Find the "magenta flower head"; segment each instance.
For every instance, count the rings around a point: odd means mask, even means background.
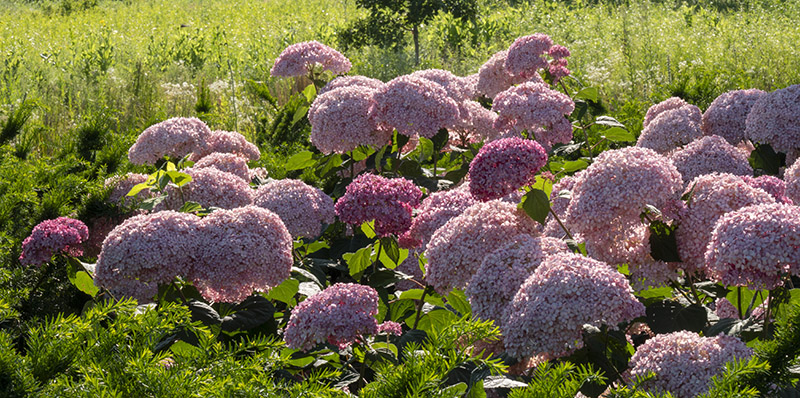
[[[508,53],[507,49],[494,54],[489,60],[480,67],[476,87],[477,92],[484,95],[489,98],[495,98],[497,94],[506,90],[512,86],[518,84],[528,81],[543,83],[541,76],[537,73],[528,78],[513,75],[506,69],[505,64]]]
[[[335,74],[343,74],[348,72],[352,66],[350,61],[343,55],[332,48],[315,41],[309,41],[294,44],[289,46],[278,56],[271,70],[271,76],[280,76],[287,77],[308,75],[313,70],[318,69],[330,71]]]
[[[335,210],[341,221],[351,224],[359,224],[375,219],[375,233],[380,236],[399,235],[408,230],[412,222],[412,209],[419,205],[422,193],[411,181],[403,178],[396,178],[390,179],[372,174],[362,174],[354,179],[346,188],[346,193],[335,203]]]
[[[322,233],[323,224],[332,224],[335,220],[334,201],[322,191],[299,180],[285,179],[282,180],[275,180],[259,187],[254,196],[254,205],[270,210],[279,216],[293,238],[303,237],[316,238]]]
[[[748,89],[725,92],[714,100],[703,114],[702,119],[702,129],[705,135],[715,135],[723,137],[730,145],[736,145],[745,139],[746,122],[747,116],[755,102],[766,92],[756,89]]]
[[[754,143],[762,143],[769,144],[775,151],[790,154],[800,149],[800,83],[786,88],[762,95],[757,100],[753,105],[746,119],[746,124],[745,136]]]
[[[524,282],[505,311],[501,327],[507,352],[517,358],[539,356],[548,359],[567,355],[573,350],[583,346],[582,337],[583,325],[588,324],[595,326],[607,325],[613,329],[620,323],[645,315],[645,307],[636,299],[626,278],[614,268],[603,262],[572,253],[557,253],[547,257]]]
[[[308,118],[312,127],[310,137],[312,144],[325,154],[349,152],[362,145],[380,148],[391,141],[392,130],[377,123],[369,114],[370,108],[373,104],[373,96],[376,90],[368,86],[354,85],[345,87],[336,88],[316,97],[309,111]]]
[[[745,207],[728,213],[719,218],[713,230],[705,256],[706,273],[710,279],[731,286],[747,286],[753,289],[772,289],[782,284],[782,277],[788,274],[800,276],[800,207],[786,204],[761,204]]]
[[[748,161],[749,154],[731,145],[722,137],[714,135],[700,138],[677,150],[669,156],[682,176],[684,183],[688,183],[696,177],[715,172],[732,174],[742,176],[753,175],[753,170]]]
[[[338,76],[329,82],[322,88],[318,91],[317,96],[320,96],[326,92],[345,87],[361,87],[368,89],[377,90],[384,86],[384,83],[380,80],[363,76]]]
[[[129,149],[128,156],[131,162],[138,165],[153,164],[165,156],[169,156],[174,159],[181,159],[186,155],[203,149],[212,134],[208,126],[198,118],[191,118],[177,117],[161,122],[149,127],[139,135],[135,144]]]
[[[515,137],[493,141],[483,146],[470,164],[469,172],[470,178],[469,185],[472,195],[477,199],[483,201],[497,199],[507,195],[526,185],[533,183],[537,172],[546,164],[548,158],[544,149],[536,141]]]
[[[236,155],[250,161],[254,161],[260,159],[260,151],[255,145],[249,142],[241,133],[228,131],[215,130],[211,134],[205,144],[196,148],[192,155],[189,159],[196,162],[204,157],[213,153],[228,153]]]
[[[765,191],[773,197],[777,203],[782,203],[793,204],[793,200],[788,197],[786,193],[787,191],[787,183],[784,181],[774,176],[764,175],[757,177],[753,177],[745,175],[741,177],[747,184],[755,188],[761,189]],[[786,175],[788,175],[788,170]]]
[[[644,128],[636,143],[636,147],[650,148],[661,154],[665,154],[677,148],[687,144],[701,137],[702,136],[701,123],[701,113],[698,107],[691,105],[686,105],[677,108],[666,110],[657,114]]]
[[[212,167],[184,169],[193,179],[179,189],[169,186],[165,189],[168,196],[156,209],[179,209],[185,201],[193,201],[204,207],[215,207],[230,209],[245,206],[252,203],[253,190],[247,181],[236,175]]]
[[[551,89],[547,84],[527,82],[509,89],[497,95],[491,108],[499,114],[494,126],[498,130],[511,130],[518,132],[525,130],[533,134],[538,142],[547,150],[555,143],[568,143],[572,138],[573,127],[566,116],[573,112],[575,104],[569,97],[562,93]]]
[[[457,188],[445,191],[438,191],[425,198],[417,211],[409,230],[400,236],[399,242],[401,246],[409,249],[418,247],[424,251],[433,234],[449,220],[461,214],[468,208],[477,202],[470,193],[465,184]]]
[[[507,57],[505,63],[505,68],[513,75],[529,79],[540,70],[548,67],[548,62],[544,56],[547,55],[554,43],[550,37],[541,33],[530,35],[517,38],[509,48]]]
[[[453,127],[459,120],[460,114],[457,102],[451,98],[446,89],[441,85],[428,79],[417,76],[404,75],[393,79],[375,93],[373,98],[375,102],[369,113],[377,123],[387,127],[397,129],[398,133],[410,136],[416,134],[428,138],[432,137],[437,134],[440,129]]]
[[[292,238],[280,218],[269,210],[254,206],[247,206],[231,210],[218,210],[203,218],[199,226],[197,250],[193,255],[197,260],[188,275],[205,299],[217,302],[240,302],[256,291],[265,292],[277,286],[290,276],[293,261],[292,252]]]
[[[379,325],[374,317],[378,312],[378,293],[371,287],[359,284],[345,283],[337,283],[310,297],[296,306],[293,310],[284,334],[284,339],[289,348],[309,350],[319,343],[328,342],[342,350],[353,343],[363,341],[365,336],[388,332],[396,335],[400,334],[400,324],[389,322]]]
[[[63,253],[70,256],[77,257],[83,255],[82,243],[88,239],[89,233],[87,226],[82,221],[66,217],[61,217],[51,220],[46,220],[36,225],[29,236],[22,243],[22,253],[19,258],[21,264],[39,266],[50,261],[53,255]]]
[[[800,204],[800,161],[796,161],[785,171],[784,178],[786,186],[785,195],[795,203]]]
[[[677,398],[690,398],[698,396],[709,390],[713,376],[720,374],[725,370],[725,364],[735,359],[747,359],[754,354],[739,338],[723,335],[712,337],[702,337],[693,332],[681,331],[667,334],[660,334],[648,340],[636,350],[630,361],[630,373],[631,377],[644,376],[651,372],[655,373],[655,377],[648,380],[642,387],[651,392],[659,393],[670,392]]]
[[[248,182],[250,181],[250,171],[247,165],[246,159],[235,154],[229,153],[213,153],[203,157],[193,165],[193,170],[197,170],[205,168],[211,168],[232,174]]]

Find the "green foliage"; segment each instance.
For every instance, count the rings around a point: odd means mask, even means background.
[[[574,398],[585,383],[602,381],[602,378],[598,372],[593,372],[587,367],[580,367],[568,362],[553,364],[547,363],[537,366],[532,375],[527,387],[514,389],[508,395],[509,398]]]
[[[0,131],[0,145],[8,143],[21,133],[24,126],[32,115],[36,107],[35,102],[30,100],[23,100],[19,106],[11,112]]]

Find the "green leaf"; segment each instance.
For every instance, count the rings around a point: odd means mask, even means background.
[[[550,204],[548,196],[544,191],[537,189],[532,189],[523,197],[521,205],[524,211],[534,220],[544,225],[550,210]]]
[[[599,116],[595,119],[594,123],[600,125],[604,125],[608,126],[615,127],[625,128],[625,125],[620,122],[616,119],[612,117],[608,116]]]
[[[368,147],[363,146],[359,146],[352,151],[352,160],[357,162],[363,160],[367,158],[373,153],[375,152],[374,150]]]
[[[585,160],[579,159],[577,160],[564,162],[562,169],[567,173],[571,173],[587,168],[590,164]]]
[[[71,283],[82,292],[86,293],[90,296],[95,297],[99,291],[99,288],[95,286],[94,282],[92,278],[87,272],[83,271],[79,271],[69,278]]]
[[[126,196],[134,196],[141,192],[142,190],[149,189],[152,185],[146,182],[144,183],[136,184],[136,185],[132,187],[132,189],[128,192]]]
[[[143,201],[139,206],[140,209],[147,210],[151,210],[167,198],[167,195],[160,195],[155,197],[149,198]]]
[[[278,286],[270,290],[266,297],[266,298],[283,302],[292,306],[295,302],[294,297],[299,290],[300,281],[290,278],[287,279]]]
[[[618,142],[631,142],[636,141],[635,137],[632,133],[621,127],[616,126],[608,129],[602,132],[602,136],[611,141]]]
[[[345,253],[342,257],[348,265],[350,275],[353,276],[362,272],[372,265],[372,253],[373,249],[372,244],[356,251],[355,253]]]
[[[390,269],[393,269],[403,262],[408,257],[409,253],[407,249],[400,249],[396,240],[390,237],[386,237],[380,239],[381,245],[381,255],[379,259],[384,266]]]
[[[678,251],[675,233],[676,227],[668,225],[661,221],[655,220],[649,226],[650,231],[649,242],[651,246],[651,256],[656,260],[660,260],[666,262],[682,262]]]
[[[659,334],[685,330],[699,332],[704,329],[707,321],[707,313],[704,307],[697,304],[693,304],[686,307],[675,301],[671,300],[665,300],[652,304],[646,307],[646,311],[647,323],[655,334]]]
[[[310,84],[303,90],[303,94],[306,100],[310,103],[312,103],[315,98],[317,94],[316,87],[312,84]]]
[[[575,96],[575,98],[585,99],[594,102],[598,101],[599,94],[599,90],[595,87],[585,87],[579,91]]]
[[[467,298],[465,294],[461,289],[455,289],[447,295],[447,304],[451,307],[456,311],[457,311],[459,316],[462,316],[471,314],[471,307]]]
[[[194,213],[202,210],[204,208],[198,203],[190,201],[186,201],[179,210],[179,212],[190,213]]]
[[[434,334],[436,331],[441,330],[451,325],[454,321],[458,319],[457,316],[450,311],[443,309],[435,309],[421,316],[419,321],[418,328],[430,334]],[[410,327],[413,326],[413,319],[409,318],[406,321],[411,323]]]
[[[304,151],[296,154],[289,158],[286,165],[286,170],[288,171],[304,169],[311,166],[315,164],[315,160],[313,158],[313,153],[309,151]]]
[[[364,223],[363,223],[360,228],[367,238],[372,239],[374,239],[376,236],[374,224],[374,221],[369,221]]]
[[[173,183],[180,187],[190,182],[192,178],[189,174],[173,170],[174,171],[168,171],[166,174],[170,179]]]
[[[757,174],[778,175],[781,167],[786,166],[786,155],[782,153],[776,153],[770,145],[766,144],[758,144],[751,154],[748,160],[750,164],[757,173]]]
[[[440,129],[437,134],[433,136],[431,140],[433,145],[433,152],[439,152],[447,145],[449,138],[449,133],[447,129]]]
[[[418,160],[420,164],[427,162],[427,160],[431,158],[434,152],[434,143],[430,139],[423,137],[419,138],[418,146],[416,150],[419,154]]]
[[[277,325],[274,318],[275,308],[271,302],[263,296],[257,295],[253,295],[236,305],[233,309],[233,313],[227,316],[222,319],[222,329],[228,332],[250,330],[265,324],[271,324],[271,330],[277,329]]]
[[[170,349],[177,357],[193,358],[201,356],[202,354],[199,347],[194,346],[184,341],[179,340],[172,344]]]

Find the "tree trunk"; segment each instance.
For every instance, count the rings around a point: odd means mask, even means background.
[[[414,26],[412,29],[412,34],[414,43],[415,57],[415,65],[418,66],[420,62],[419,43],[419,37],[418,26]]]

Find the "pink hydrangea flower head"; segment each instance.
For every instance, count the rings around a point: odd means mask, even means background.
[[[475,142],[484,141],[490,141],[496,139],[500,133],[494,127],[494,123],[498,116],[495,112],[483,107],[480,103],[471,100],[462,102],[459,106],[461,110],[461,118],[457,124],[451,129],[451,137],[450,141],[458,143],[458,140],[453,140],[453,134],[457,137],[468,137],[459,144],[465,146]]]
[[[713,337],[702,337],[693,332],[682,331],[666,334],[660,334],[648,340],[636,350],[630,361],[630,373],[631,377],[644,376],[651,372],[657,376],[648,380],[643,386],[647,391],[661,393],[669,391],[677,398],[689,398],[698,396],[708,391],[713,376],[720,374],[725,370],[725,363],[737,359],[747,359],[753,355],[753,351],[737,338],[724,335]]]
[[[566,95],[551,89],[547,84],[527,82],[504,91],[496,96],[491,109],[499,114],[493,127],[502,131],[511,130],[517,132],[525,130],[535,133],[536,140],[547,150],[555,143],[568,143],[572,138],[572,125],[566,117],[574,110],[575,103]]]
[[[626,278],[614,268],[602,262],[573,253],[556,253],[547,257],[524,282],[505,311],[501,327],[507,352],[517,358],[540,356],[547,358],[557,358],[581,347],[583,325],[588,324],[596,326],[607,325],[614,329],[618,323],[629,321],[645,314],[645,308],[634,296]]]
[[[745,207],[728,213],[719,218],[715,226],[705,255],[706,273],[710,279],[731,286],[747,286],[754,289],[771,289],[782,284],[782,276],[786,274],[800,275],[800,207],[786,204],[761,204]]]
[[[111,189],[108,199],[109,203],[120,204],[124,206],[130,206],[136,201],[141,201],[146,199],[151,196],[150,189],[141,190],[137,195],[130,197],[126,196],[134,186],[147,181],[149,175],[136,173],[129,173],[125,175],[108,177],[104,182],[104,186]]]
[[[427,260],[426,281],[443,295],[455,288],[465,288],[481,264],[484,257],[500,246],[505,244],[509,236],[515,236],[520,234],[537,235],[538,224],[529,217],[514,204],[499,200],[480,202],[466,209],[463,213],[449,220],[433,234],[428,244],[426,254]]]
[[[500,198],[513,192],[526,185],[533,183],[537,172],[546,164],[548,158],[545,150],[536,141],[516,137],[497,140],[484,145],[472,161],[469,169],[470,179],[469,183],[470,191],[476,199],[486,201]]]
[[[688,183],[696,177],[714,172],[727,173],[742,176],[753,175],[753,170],[748,161],[749,155],[730,144],[722,137],[714,135],[703,137],[694,141],[670,154],[669,156],[682,176],[684,183]]]
[[[548,51],[548,55],[550,55],[553,59],[557,60],[566,58],[570,56],[570,52],[569,49],[561,45],[553,45]]]
[[[369,113],[378,124],[396,129],[398,133],[410,136],[417,134],[426,138],[430,138],[437,134],[439,129],[452,127],[458,122],[460,115],[458,104],[440,84],[421,77],[405,75],[393,79],[373,95],[374,104]]]
[[[282,180],[275,180],[259,187],[254,196],[254,205],[268,209],[272,211],[279,216],[286,226],[292,237],[296,238],[300,237],[315,238],[321,235],[323,224],[332,224],[335,220],[334,201],[322,191],[299,180],[284,179]]]
[[[225,172],[227,172],[241,178],[245,181],[250,181],[250,171],[247,165],[246,159],[237,155],[230,153],[212,153],[212,154],[205,156],[195,163],[193,169],[213,168]]]
[[[527,79],[538,73],[539,69],[547,68],[548,64],[543,55],[547,55],[554,43],[550,37],[541,33],[520,37],[515,40],[513,44],[509,47],[505,65],[506,70],[513,75],[523,77]]]
[[[766,93],[764,91],[756,89],[746,89],[726,92],[716,98],[710,105],[703,114],[702,119],[702,129],[705,135],[715,135],[723,137],[730,145],[736,145],[745,139],[746,119],[752,107],[759,98]]]
[[[317,96],[319,96],[329,91],[344,87],[363,87],[368,89],[377,90],[383,87],[384,83],[380,80],[363,76],[338,76],[329,82],[322,88],[318,91]]]
[[[702,136],[701,123],[701,113],[698,107],[691,105],[687,105],[677,108],[663,111],[650,121],[643,130],[637,141],[636,146],[652,149],[661,154],[666,154],[674,149],[687,144],[701,137]]]
[[[468,208],[477,202],[470,193],[468,189],[463,189],[467,184],[457,188],[445,191],[438,191],[425,198],[417,210],[409,230],[400,236],[399,244],[405,248],[420,248],[424,251],[433,234],[449,220],[461,214]]]
[[[185,201],[193,201],[204,207],[217,207],[227,209],[231,209],[248,205],[252,203],[253,189],[250,188],[249,182],[236,175],[211,167],[204,168],[191,168],[183,170],[193,178],[179,189],[169,186],[165,189],[168,196],[156,209],[179,209]]]
[[[570,75],[571,71],[567,68],[568,64],[568,60],[561,58],[563,59],[555,59],[549,63],[548,71],[553,80],[553,84],[557,84],[562,78]]]
[[[480,67],[475,88],[477,92],[484,95],[488,98],[495,98],[497,94],[506,90],[512,86],[518,84],[528,81],[543,83],[541,76],[537,73],[528,78],[513,75],[506,70],[505,66],[506,58],[508,54],[507,49],[494,54],[489,60]]]
[[[378,293],[371,287],[359,284],[345,283],[337,283],[310,297],[296,306],[293,310],[284,334],[284,339],[288,347],[298,349],[309,350],[319,343],[328,342],[343,349],[358,341],[362,341],[365,336],[388,332],[395,334],[399,331],[399,325],[394,323],[387,325],[379,325],[374,317],[378,312]]]
[[[480,267],[473,276],[465,292],[469,300],[474,316],[484,320],[492,320],[499,326],[505,309],[528,276],[550,255],[568,252],[568,247],[561,239],[534,237],[522,234],[509,239],[509,243],[492,252],[484,258]]]
[[[681,266],[686,272],[693,273],[700,271],[705,263],[705,255],[712,231],[718,219],[725,214],[750,205],[775,203],[774,199],[764,191],[750,186],[740,177],[729,174],[712,173],[695,178],[686,188],[685,194],[693,190],[691,200],[686,209],[682,211],[678,219],[679,225],[675,235],[679,253],[683,262]]]
[[[672,97],[650,107],[647,111],[643,121],[643,127],[647,127],[650,123],[653,120],[660,114],[666,111],[680,108],[686,106],[690,106],[687,102],[680,98],[676,97]]]
[[[292,250],[293,244],[291,236],[279,217],[269,210],[254,206],[248,206],[229,210],[218,210],[203,218],[200,223],[195,263],[188,275],[205,299],[215,302],[241,302],[255,291],[265,292],[280,284],[290,276],[293,261]]]
[[[725,297],[722,297],[715,300],[715,313],[718,317],[722,319],[727,318],[737,319],[741,319],[738,309]]]
[[[758,188],[764,190],[774,198],[776,202],[781,203],[793,204],[793,201],[786,194],[787,186],[785,181],[774,176],[764,175],[757,177],[753,177],[745,175],[741,177],[747,184],[755,188]]]
[[[205,145],[212,133],[208,126],[198,118],[175,117],[149,127],[139,135],[135,144],[129,149],[128,156],[130,161],[135,164],[154,164],[161,158],[168,156],[174,159],[181,159],[186,155],[202,149]]]
[[[788,154],[793,152],[800,148],[800,83],[760,96],[753,105],[747,117],[746,122],[745,136],[754,143],[763,143],[768,144],[777,152]]]
[[[271,76],[280,76],[287,77],[308,75],[312,69],[318,69],[330,71],[335,74],[343,74],[348,72],[352,66],[351,62],[343,55],[334,49],[316,41],[308,41],[290,45],[278,56],[271,70]]]
[[[786,169],[784,176],[784,180],[786,185],[785,192],[786,197],[790,199],[794,203],[800,204],[800,162],[796,161],[791,166]]]
[[[391,141],[392,130],[378,124],[368,113],[373,103],[372,99],[375,89],[360,85],[336,88],[316,97],[309,111],[308,118],[312,127],[310,138],[312,144],[325,154],[349,152],[361,145],[376,147],[381,147]]]
[[[196,162],[204,157],[213,153],[227,153],[234,154],[250,161],[254,161],[260,159],[261,154],[257,146],[249,142],[241,133],[229,131],[214,130],[207,140],[205,145],[197,147],[189,159]]]
[[[89,238],[89,231],[86,225],[78,220],[66,217],[60,217],[52,220],[46,220],[36,225],[29,236],[22,242],[22,252],[19,258],[21,264],[39,266],[50,261],[53,255],[63,253],[75,257],[83,256],[83,249],[81,244]]]
[[[457,76],[450,71],[439,69],[428,69],[412,72],[409,76],[422,78],[430,80],[444,88],[450,98],[459,103],[469,100],[472,96],[472,91],[464,78]]]
[[[375,219],[375,232],[380,236],[387,236],[391,234],[400,235],[410,228],[412,221],[412,209],[419,205],[422,194],[412,181],[402,178],[390,179],[372,174],[362,174],[354,179],[347,187],[346,192],[335,204],[335,210],[341,221],[351,224],[359,224]]]

